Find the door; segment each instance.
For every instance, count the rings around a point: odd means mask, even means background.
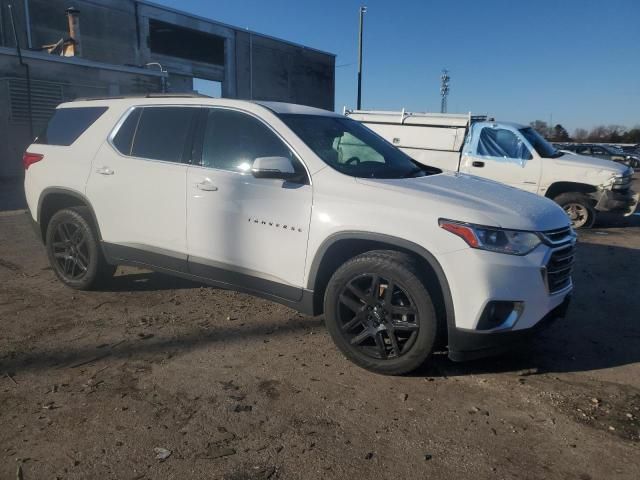
[[[516,129],[512,129],[502,125],[487,125],[477,124],[473,126],[469,144],[465,147],[461,164],[461,171],[503,183],[518,188],[532,192],[537,194],[541,171],[541,159],[536,155],[532,154],[533,150]]]
[[[187,242],[189,257],[189,268],[192,273],[254,290],[261,290],[283,298],[297,299],[301,296],[312,200],[312,188],[304,166],[279,136],[263,122],[250,114],[229,109],[211,108],[201,118],[201,164],[189,167],[187,177]],[[289,157],[301,178],[295,182],[275,179],[254,178],[250,171],[253,161],[258,157]]]
[[[102,146],[93,162],[91,174],[87,186],[87,194],[96,213],[102,237],[110,254],[117,258],[139,261],[171,269],[186,270],[186,184],[187,166],[184,162],[185,151],[190,152],[192,124],[196,117],[197,107],[139,107],[131,110],[111,140]]]

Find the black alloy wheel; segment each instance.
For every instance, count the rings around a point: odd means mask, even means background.
[[[428,359],[435,345],[439,323],[430,294],[423,277],[425,273],[416,258],[406,253],[386,250],[378,250],[363,253],[345,262],[332,276],[325,291],[324,312],[326,326],[336,345],[346,357],[361,367],[379,373],[391,375],[401,375],[416,369]]]
[[[338,310],[341,332],[350,344],[372,358],[383,359],[399,357],[411,349],[415,342],[419,331],[418,312],[406,289],[398,282],[375,274],[363,274],[354,278],[344,286],[339,298],[340,305]]]
[[[107,264],[102,252],[97,231],[93,226],[91,214],[87,207],[71,207],[56,212],[52,217],[47,226],[46,237],[46,248],[50,264],[59,280],[66,285],[75,289],[84,290],[95,288],[104,280],[112,276],[117,266]]]
[[[86,237],[83,230],[79,224],[67,221],[58,223],[54,232],[52,245],[53,255],[58,265],[58,269],[64,277],[71,281],[81,279],[87,272],[90,261],[90,254]]]

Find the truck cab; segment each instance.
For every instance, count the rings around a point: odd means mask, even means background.
[[[580,155],[570,155],[557,150],[531,127],[509,122],[499,122],[484,116],[448,114],[412,113],[404,111],[400,112],[345,111],[346,115],[360,121],[422,164],[482,177],[553,199],[561,206],[569,216],[575,228],[587,228],[592,226],[598,212],[611,212],[629,215],[635,212],[639,196],[630,190],[633,172],[631,168],[611,161]]]

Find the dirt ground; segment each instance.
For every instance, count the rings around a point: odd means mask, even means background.
[[[0,479],[277,479],[412,478],[451,479],[640,479],[640,297],[637,290],[640,267],[640,216],[602,224],[599,228],[580,234],[575,293],[568,317],[544,333],[531,346],[498,358],[457,364],[440,355],[411,377],[384,377],[357,368],[336,351],[319,318],[310,318],[273,303],[132,268],[120,268],[109,288],[98,292],[75,292],[57,282],[24,214],[0,212]]]

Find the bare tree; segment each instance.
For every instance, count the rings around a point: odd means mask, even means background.
[[[577,128],[574,132],[574,133],[573,137],[576,142],[584,142],[588,141],[589,133],[586,129],[582,128]]]

